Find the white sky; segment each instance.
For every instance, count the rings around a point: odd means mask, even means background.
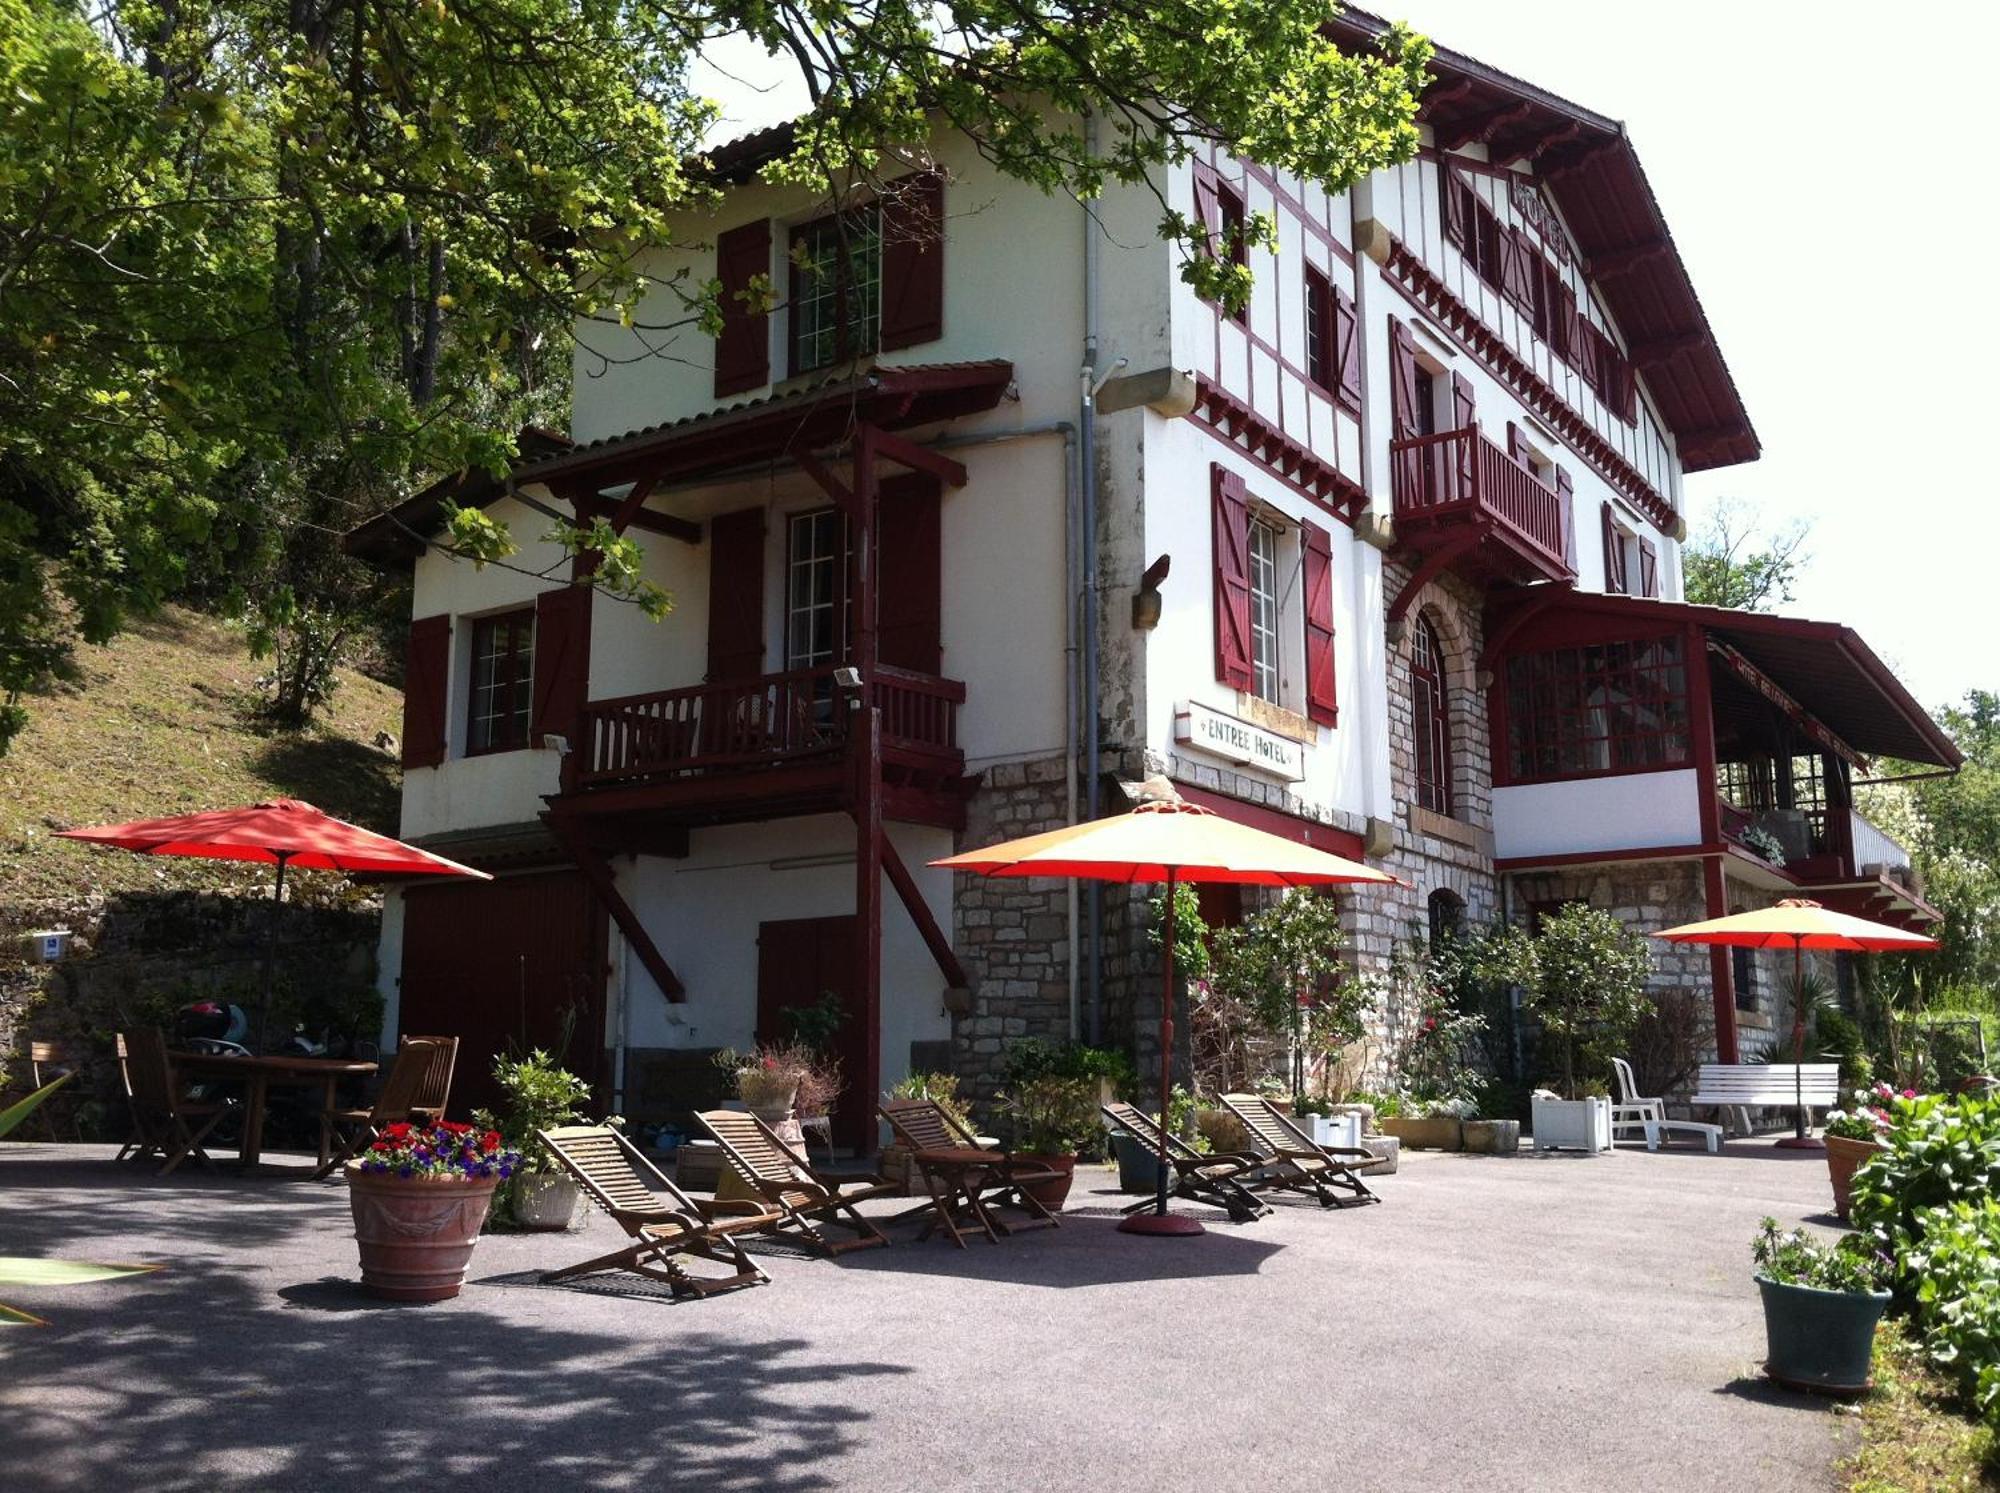
[[[1999,234],[1987,137],[1994,85],[1985,61],[2000,51],[2000,7],[1934,3],[1888,14],[1842,3],[1692,0],[1656,7],[1609,6],[1600,0],[1406,0],[1404,18],[1441,43],[1626,123],[1764,446],[1760,461],[1688,479],[1689,521],[1698,528],[1709,504],[1733,496],[1772,529],[1802,518],[1812,526],[1793,614],[1848,623],[1884,656],[1926,706],[1948,703],[1972,687],[2000,688],[1985,627],[2000,624],[2000,453],[1991,382],[1977,373],[1984,351],[2000,344],[2000,310],[1987,290]],[[803,102],[787,72],[746,47],[719,48],[696,85],[724,103],[720,140],[789,116]]]

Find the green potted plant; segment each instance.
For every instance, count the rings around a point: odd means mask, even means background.
[[[1887,1148],[1884,1138],[1892,1124],[1887,1105],[1896,1095],[1886,1084],[1877,1084],[1874,1089],[1855,1090],[1850,1107],[1828,1112],[1823,1131],[1829,1175],[1838,1216],[1844,1221],[1850,1217],[1853,1176],[1860,1167]]]
[[[427,1127],[398,1122],[385,1127],[379,1139],[345,1169],[365,1292],[385,1299],[420,1303],[456,1297],[497,1187],[509,1180],[521,1162],[520,1154],[506,1146],[499,1131],[441,1120]]]
[[[1050,1211],[1060,1210],[1069,1193],[1079,1153],[1094,1143],[1100,1134],[1099,1097],[1095,1079],[1047,1074],[1018,1082],[999,1096],[1000,1108],[1011,1124],[1012,1153],[1018,1158],[1060,1174],[1054,1179],[1031,1185],[1029,1189]]]
[[[1800,1228],[1781,1235],[1773,1218],[1765,1217],[1753,1245],[1757,1282],[1762,1296],[1767,1332],[1766,1374],[1787,1387],[1835,1394],[1857,1394],[1867,1390],[1875,1327],[1890,1299],[1890,1291],[1881,1287],[1882,1267],[1865,1236],[1848,1236],[1829,1247]]]
[[[1559,1056],[1560,1093],[1536,1090],[1529,1103],[1535,1150],[1578,1149],[1594,1154],[1612,1149],[1609,1095],[1580,1085],[1579,1072],[1609,1072],[1610,1057],[1624,1053],[1647,1007],[1646,984],[1652,962],[1645,941],[1608,912],[1576,901],[1544,919],[1537,933],[1515,945],[1512,973],[1523,991],[1523,1009],[1540,1024],[1542,1045]]]
[[[588,1082],[560,1067],[545,1050],[535,1049],[522,1059],[496,1058],[492,1074],[504,1094],[498,1111],[477,1110],[472,1118],[479,1128],[498,1131],[506,1148],[519,1154],[522,1159],[504,1194],[513,1221],[525,1228],[561,1231],[571,1226],[584,1206],[578,1187],[535,1139],[537,1131],[579,1122],[591,1095]]]

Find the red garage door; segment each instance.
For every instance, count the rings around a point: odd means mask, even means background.
[[[602,1086],[606,919],[580,876],[572,871],[504,876],[490,882],[458,882],[406,889],[398,1033],[457,1036],[461,1040],[450,1105],[453,1118],[464,1118],[474,1106],[494,1104],[498,1096],[490,1074],[495,1056],[539,1047],[555,1052],[562,1043],[565,1025],[574,1020],[563,1062],[568,1068]]]

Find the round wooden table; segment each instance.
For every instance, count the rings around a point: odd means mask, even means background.
[[[261,1135],[269,1086],[273,1084],[288,1086],[323,1086],[319,1133],[319,1166],[325,1166],[331,1156],[332,1126],[330,1115],[335,1106],[337,1084],[342,1078],[372,1075],[379,1065],[371,1061],[279,1055],[259,1056],[175,1051],[168,1055],[179,1074],[242,1082],[245,1086],[244,1112],[239,1157],[245,1171],[259,1164],[261,1153]]]

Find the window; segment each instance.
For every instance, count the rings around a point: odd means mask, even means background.
[[[1221,246],[1228,262],[1241,267],[1247,264],[1246,223],[1246,211],[1243,198],[1229,187],[1219,185],[1217,189],[1217,201]],[[1248,322],[1248,304],[1231,314],[1239,322]]]
[[[876,352],[880,319],[882,246],[877,207],[826,217],[794,229],[791,235],[791,347],[790,373],[796,375],[865,357]]]
[[[1465,913],[1465,901],[1449,889],[1437,889],[1428,898],[1429,935],[1431,944],[1435,946],[1462,933]]]
[[[1731,949],[1735,1007],[1740,1011],[1755,1011],[1758,1006],[1756,983],[1756,963],[1754,950],[1747,947],[1737,947]]]
[[[845,517],[833,508],[792,515],[788,528],[786,601],[786,669],[790,671],[837,663],[846,657],[849,633],[846,592],[847,533]]]
[[[534,610],[530,608],[476,619],[473,626],[467,753],[476,754],[521,748],[527,745],[532,698]]]
[[[1419,615],[1414,629],[1411,670],[1417,801],[1421,809],[1448,816],[1454,811],[1451,787],[1450,722],[1444,671],[1444,656],[1432,624],[1426,616]]]
[[[1261,521],[1251,522],[1249,540],[1253,693],[1274,704],[1281,703],[1281,669],[1279,623],[1280,606],[1278,557],[1280,538],[1277,528]]]
[[[1306,370],[1308,378],[1323,391],[1333,393],[1336,387],[1332,286],[1326,276],[1311,266],[1306,266],[1304,272],[1304,291]]]
[[[1511,782],[1687,766],[1691,760],[1686,677],[1678,635],[1648,640],[1608,642],[1513,656],[1506,664],[1507,759]]]

